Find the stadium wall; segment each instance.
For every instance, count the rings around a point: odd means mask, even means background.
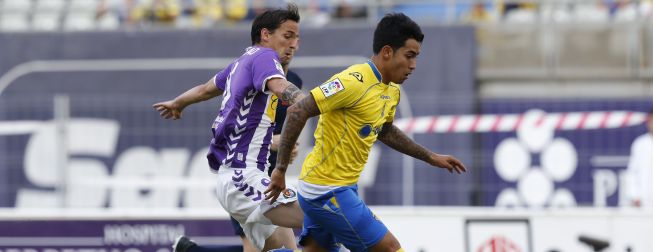
[[[219,99],[194,106],[185,111],[183,120],[172,122],[163,121],[151,107],[154,102],[172,98],[196,84],[203,83],[242,52],[250,43],[248,30],[204,30],[188,31],[41,33],[0,33],[0,124],[0,157],[0,207],[89,207],[93,208],[152,207],[188,208],[217,205],[212,196],[212,182],[207,177],[205,149],[210,139],[209,128],[219,106]],[[439,114],[470,114],[474,107],[474,33],[472,27],[425,27],[426,38],[418,62],[418,68],[404,85],[398,118]],[[403,204],[404,184],[416,190],[413,203],[429,205],[469,205],[471,176],[453,177],[430,168],[422,162],[408,161],[415,166],[414,182],[402,184],[402,156],[381,146],[374,158],[379,165],[362,183],[368,203],[386,205]],[[372,29],[368,27],[350,28],[303,29],[300,49],[291,67],[303,78],[306,92],[352,63],[363,63],[371,54]],[[415,137],[419,143],[444,153],[451,153],[466,159],[471,158],[472,136],[468,134],[421,134]],[[54,105],[55,95],[64,95],[69,103],[60,112]],[[302,150],[309,149],[312,142],[310,127],[302,137]],[[69,115],[64,123],[54,120],[56,114]],[[299,167],[290,168],[297,174]],[[452,184],[460,187],[450,190]]]

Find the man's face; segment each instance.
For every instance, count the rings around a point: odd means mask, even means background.
[[[278,53],[281,65],[288,65],[292,59],[295,53],[299,46],[299,26],[297,22],[290,20],[284,22],[273,32],[267,34],[267,46],[271,48]]]
[[[406,40],[404,46],[399,48],[394,52],[390,61],[390,64],[392,76],[390,76],[390,81],[398,84],[402,84],[408,77],[416,67],[416,59],[420,52],[421,44],[413,38]]]

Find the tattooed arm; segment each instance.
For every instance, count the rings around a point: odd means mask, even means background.
[[[446,169],[450,172],[454,171],[458,173],[465,172],[466,169],[462,163],[454,157],[447,155],[442,155],[432,152],[411,139],[395,126],[391,123],[386,123],[379,134],[378,139],[388,146],[400,152],[415,158],[426,162],[433,166],[440,167]]]
[[[291,154],[296,141],[309,118],[319,115],[320,113],[316,102],[312,95],[307,95],[306,97],[288,108],[287,111],[286,121],[281,135],[281,139],[277,156],[277,161],[276,166],[271,175],[271,182],[268,188],[265,192],[266,196],[266,200],[270,200],[273,202],[277,199],[281,191],[285,189],[285,173],[291,158]]]
[[[291,105],[299,101],[306,96],[300,89],[290,82],[284,79],[279,78],[275,78],[267,81],[267,87],[269,91],[270,91],[283,101],[287,102]]]

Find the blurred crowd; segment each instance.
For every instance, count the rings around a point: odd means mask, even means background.
[[[101,0],[97,13],[97,18],[101,19],[106,15],[116,15],[124,26],[160,25],[178,27],[198,27],[202,28],[233,24],[245,21],[249,21],[268,8],[285,6],[286,0]],[[363,0],[303,0],[296,3],[301,7],[302,15],[307,18],[303,20],[315,25],[323,25],[334,19],[350,19],[365,18],[367,9]]]
[[[605,21],[647,19],[652,15],[653,0],[614,0],[584,1],[562,0],[538,1],[473,0],[465,1],[383,1],[375,0],[371,2],[364,0],[301,0],[297,2],[302,8],[304,16],[310,24],[321,25],[335,21],[351,19],[364,19],[368,17],[368,4],[375,4],[371,10],[379,12],[377,15],[392,11],[401,11],[419,20],[442,22],[532,22],[544,19],[560,22],[587,21]],[[285,0],[103,0],[99,14],[113,11],[121,15],[123,22],[129,25],[145,22],[154,22],[168,25],[202,27],[209,27],[220,23],[250,20],[267,8],[285,5]]]
[[[643,0],[639,1],[629,0],[576,1],[570,0],[530,1],[481,0],[459,1],[377,1],[369,2],[365,0],[301,0],[296,2],[301,6],[307,20],[312,24],[321,25],[337,20],[364,18],[368,16],[368,4],[374,3],[373,9],[381,13],[395,11],[404,12],[417,19],[441,22],[451,21],[486,22],[491,21],[526,22],[544,19],[562,22],[571,21],[593,21],[634,20],[638,18],[650,18],[653,0]],[[134,24],[145,21],[172,25],[208,27],[221,22],[238,22],[244,20],[250,20],[267,8],[285,5],[285,0],[103,0],[99,13],[114,11],[121,14],[125,23]]]
[[[643,20],[650,19],[653,13],[653,1],[649,0],[611,0],[589,1],[557,0],[551,0],[549,1],[499,1],[492,4],[485,2],[474,3],[459,19],[470,22],[501,22],[524,23],[542,21],[549,21],[562,23],[567,22],[602,22],[625,21]]]
[[[114,29],[121,27],[149,27],[206,28],[231,25],[246,22],[250,20],[267,8],[284,6],[288,0],[0,0],[0,30],[69,30]],[[514,1],[510,0],[465,0],[447,1],[433,0],[425,1],[403,0],[298,0],[293,2],[299,5],[304,25],[321,26],[329,23],[347,21],[357,21],[368,22],[376,19],[385,13],[395,11],[403,12],[419,21],[436,23],[485,22],[535,22],[543,20],[558,22],[603,22],[650,19],[652,11],[653,0],[601,0],[593,1],[571,0]]]

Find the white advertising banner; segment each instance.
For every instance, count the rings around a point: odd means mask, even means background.
[[[446,208],[420,207],[412,208],[390,207],[373,207],[372,209],[398,239],[405,251],[425,252],[436,251],[497,252],[586,252],[595,251],[592,247],[579,241],[579,236],[585,236],[610,243],[609,247],[599,251],[608,252],[653,252],[653,210],[639,209],[594,208],[547,209],[537,210],[490,208]]]

